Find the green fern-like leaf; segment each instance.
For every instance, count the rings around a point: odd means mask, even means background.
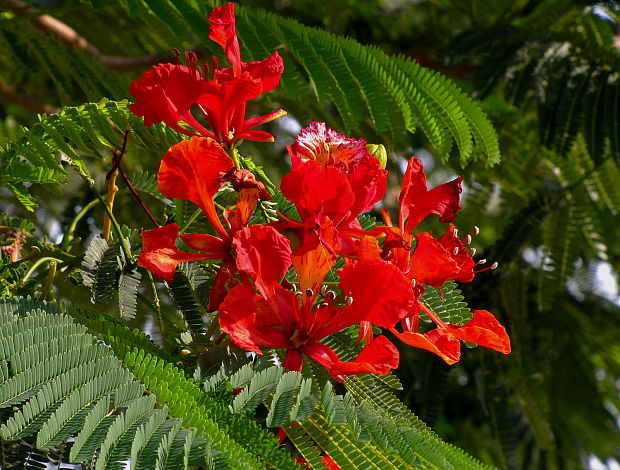
[[[81,273],[84,285],[91,287],[94,285],[97,268],[109,246],[106,241],[102,238],[97,237],[92,239],[84,255],[84,259],[82,265]]]
[[[201,335],[206,332],[203,317],[203,309],[190,280],[186,273],[179,270],[175,274],[174,280],[170,287],[171,292],[178,309],[180,310],[190,330],[196,335]]]
[[[56,311],[26,310],[31,305],[47,308],[47,304],[28,300],[3,300],[0,315],[0,362],[10,364],[5,370],[8,379],[0,383],[0,396],[5,397],[5,406],[19,408],[0,427],[2,440],[12,440],[36,434],[36,447],[45,450],[75,434],[75,446],[69,458],[74,462],[83,462],[97,453],[95,464],[99,468],[121,468],[130,456],[137,455],[137,462],[147,461],[154,466],[136,468],[187,468],[200,460],[214,460],[213,451],[231,468],[264,468],[257,458],[228,436],[227,432],[239,434],[239,441],[250,447],[276,468],[297,468],[293,461],[280,451],[273,437],[262,432],[256,423],[250,420],[241,423],[228,411],[226,406],[206,397],[195,383],[185,378],[183,373],[171,365],[140,350],[128,363],[154,394],[144,395],[144,388],[113,354],[113,350],[90,335],[84,326],[75,324],[71,318]],[[166,418],[167,412],[157,407],[168,401],[175,404],[168,412],[183,415],[172,419]],[[209,438],[210,446],[200,435],[203,431]],[[153,451],[150,457],[143,453],[147,448]],[[57,345],[61,337],[67,345]],[[41,359],[46,362],[44,367],[39,366]],[[217,416],[217,422],[207,416]]]
[[[426,305],[446,323],[461,325],[472,319],[472,314],[458,288],[456,282],[452,281],[448,281],[439,289],[427,287],[425,292],[421,299]]]
[[[230,406],[231,411],[238,413],[253,409],[266,398],[266,396],[275,390],[283,373],[282,368],[275,366],[264,370],[253,376],[248,387],[244,388],[235,398]]]
[[[89,173],[83,161],[83,155],[94,155],[102,158],[107,154],[106,149],[120,148],[123,136],[120,129],[124,130],[128,126],[132,129],[131,143],[161,155],[173,144],[181,139],[178,133],[160,125],[145,127],[141,119],[131,113],[127,101],[111,101],[103,100],[98,103],[89,103],[76,107],[67,107],[57,114],[40,117],[39,123],[24,131],[21,137],[0,150],[0,160],[4,168],[2,180],[10,183],[23,182],[42,183],[56,185],[66,182],[66,172],[56,157],[59,152],[63,161],[78,169],[84,176],[89,177]],[[145,180],[143,185],[148,188]],[[151,186],[150,191],[155,194]]]
[[[125,272],[121,272],[119,279],[118,290],[119,309],[121,317],[124,319],[131,319],[135,317],[136,313],[138,289],[141,278],[141,273],[137,269]]]
[[[110,302],[117,290],[119,276],[124,263],[124,258],[119,244],[115,244],[108,247],[101,259],[101,261],[97,267],[92,288],[92,302],[103,304]]]

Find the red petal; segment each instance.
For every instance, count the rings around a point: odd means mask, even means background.
[[[224,211],[224,217],[230,226],[229,232],[232,237],[239,230],[246,227],[258,202],[260,193],[258,188],[240,189],[235,209],[228,209]]]
[[[287,353],[283,362],[283,367],[291,371],[301,372],[303,363],[303,355],[296,349],[288,349]]]
[[[371,210],[376,203],[382,200],[386,190],[387,180],[387,171],[380,168],[378,160],[370,157],[365,164],[361,164],[353,168],[348,175],[349,182],[355,194],[355,201],[351,208],[351,213],[350,218],[355,218],[362,213]]]
[[[233,243],[236,249],[236,260],[238,269],[247,273],[254,279],[259,290],[267,297],[267,291],[271,291],[271,286],[276,283],[288,270],[291,265],[291,249],[288,240],[271,226],[253,225],[237,232],[234,238]]]
[[[389,371],[398,367],[399,363],[399,350],[384,336],[382,335],[377,337],[367,346],[363,349],[354,361],[344,362],[339,361],[332,366],[330,370],[330,374],[339,380],[341,376],[365,373],[372,373],[382,375],[386,375]]]
[[[236,138],[258,142],[274,142],[275,140],[273,135],[265,131],[255,130],[247,130],[234,135]]]
[[[416,235],[416,246],[411,256],[409,276],[419,282],[440,288],[447,280],[456,280],[462,282],[470,282],[474,277],[474,270],[475,264],[467,249],[458,238],[454,236],[454,226],[451,225],[447,233],[438,239],[434,239],[430,233],[423,233]]]
[[[508,355],[511,351],[510,339],[505,329],[491,313],[485,310],[477,310],[473,312],[473,318],[467,324],[460,326],[448,325],[447,330],[458,339],[471,342],[487,348],[493,349]]]
[[[187,141],[182,141],[172,146],[163,157],[158,174],[159,188],[162,194],[172,198],[189,200],[197,204],[205,214],[218,233],[223,239],[227,239],[228,236],[218,217],[214,207],[213,196],[222,185],[219,179],[220,174],[228,172],[233,166],[233,161],[214,139],[201,137],[193,137]]]
[[[214,80],[207,82],[203,82],[202,93],[197,101],[198,108],[202,111],[209,123],[217,141],[226,146],[238,138],[237,134],[242,130],[245,116],[246,102],[256,98],[261,94],[261,85],[248,74],[244,72],[242,75],[223,81]]]
[[[244,123],[242,131],[245,131],[257,126],[263,124],[270,122],[287,114],[286,110],[280,109],[268,114],[252,118],[246,119]]]
[[[236,277],[237,269],[234,261],[225,261],[220,267],[217,272],[215,278],[212,283],[209,295],[208,311],[211,312],[217,310],[229,291],[235,286],[239,284],[239,282]]]
[[[337,330],[327,333],[330,334],[345,327],[363,320],[385,328],[393,327],[398,321],[409,313],[415,302],[414,292],[409,279],[396,267],[384,261],[361,261],[352,266],[346,266],[341,273],[341,281],[342,289],[345,294],[351,294],[353,301],[351,305],[344,308],[342,317],[352,319],[343,325]]]
[[[331,254],[328,249],[322,245],[318,245],[315,249],[308,251],[301,255],[293,255],[292,261],[300,283],[300,290],[305,293],[309,288],[314,292],[313,298],[318,294],[324,279],[326,275],[335,263],[336,257]]]
[[[377,239],[373,237],[367,236],[363,236],[359,241],[357,247],[357,255],[360,260],[381,260],[381,256],[382,250],[379,246]]]
[[[222,331],[230,335],[233,343],[242,348],[262,355],[259,346],[286,348],[292,347],[290,340],[282,329],[273,327],[278,325],[278,319],[273,313],[262,298],[255,294],[253,290],[242,284],[232,289],[221,304],[219,309],[220,313],[219,321]]]
[[[422,164],[419,159],[412,157],[409,161],[402,185],[400,197],[400,219],[402,232],[414,229],[424,218],[433,213],[440,215],[440,222],[451,222],[456,216],[457,212],[460,208],[460,199],[462,176],[428,191],[426,177]]]
[[[457,338],[442,328],[436,328],[424,334],[412,332],[408,332],[400,333],[393,329],[389,330],[394,334],[402,341],[409,345],[429,351],[441,357],[446,363],[451,365],[459,361],[460,357],[460,343]]]
[[[191,249],[212,254],[216,256],[213,259],[232,259],[228,247],[220,238],[207,234],[185,234],[180,236],[184,243]]]
[[[330,347],[318,342],[313,342],[310,344],[299,348],[299,351],[306,355],[327,369],[330,370],[334,364],[340,361],[336,353]]]
[[[284,65],[282,59],[276,51],[269,58],[259,61],[243,63],[243,71],[248,73],[252,78],[260,84],[261,93],[265,93],[273,89],[278,86],[282,74],[284,70]]]
[[[324,455],[322,460],[320,461],[325,463],[328,465],[324,468],[327,470],[341,470],[341,468],[335,463],[333,459],[326,455]]]
[[[234,3],[229,2],[228,5],[214,8],[209,16],[210,23],[210,29],[209,38],[215,42],[221,45],[226,54],[227,58],[236,70],[241,71],[242,62],[240,56],[240,51],[237,37],[234,10]]]
[[[138,264],[152,272],[157,277],[172,283],[174,277],[174,273],[178,264],[185,262],[210,259],[214,259],[211,254],[194,253],[190,253],[179,250],[176,246],[175,242],[180,228],[175,224],[171,224],[162,227],[143,232],[141,234],[143,246],[138,259]]]
[[[296,205],[303,220],[310,219],[317,222],[320,215],[328,216],[336,223],[348,214],[354,199],[354,195],[345,174],[334,168],[323,167],[312,160],[300,165],[293,171],[285,175],[282,181],[281,190],[284,196]]]
[[[160,64],[144,74],[137,80],[131,84],[129,91],[138,100],[130,106],[131,111],[138,116],[143,116],[145,125],[149,126],[155,123],[163,122],[172,128],[186,135],[194,135],[196,134],[183,128],[177,123],[184,122],[188,124],[201,134],[213,137],[193,116],[191,112],[191,106],[196,102],[202,93],[203,81],[195,68],[172,64]]]

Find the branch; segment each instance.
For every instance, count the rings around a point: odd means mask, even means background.
[[[29,96],[16,91],[0,77],[0,94],[9,100],[25,108],[36,112],[40,114],[54,114],[59,112],[59,109],[51,105],[37,102]]]
[[[20,14],[37,15],[30,20],[33,25],[47,35],[56,37],[60,41],[72,47],[89,55],[98,61],[108,69],[118,71],[122,71],[146,67],[161,62],[168,62],[176,59],[176,55],[173,51],[142,56],[125,57],[119,56],[111,56],[101,53],[97,47],[91,44],[82,36],[76,31],[68,25],[47,14],[41,14],[40,10],[25,3],[20,0],[4,0],[4,4]]]

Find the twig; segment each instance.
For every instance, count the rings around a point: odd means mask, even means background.
[[[110,177],[117,171],[140,206],[154,225],[158,228],[161,226],[145,204],[129,179],[121,164],[122,159],[125,153],[130,128],[127,126],[124,137],[122,149],[119,154],[116,150],[112,151],[114,157],[112,169],[111,169],[106,176],[106,180]]]

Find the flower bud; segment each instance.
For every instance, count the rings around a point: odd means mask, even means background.
[[[385,148],[382,144],[366,144],[366,148],[370,154],[380,162],[380,168],[385,169],[387,162],[387,152]]]

